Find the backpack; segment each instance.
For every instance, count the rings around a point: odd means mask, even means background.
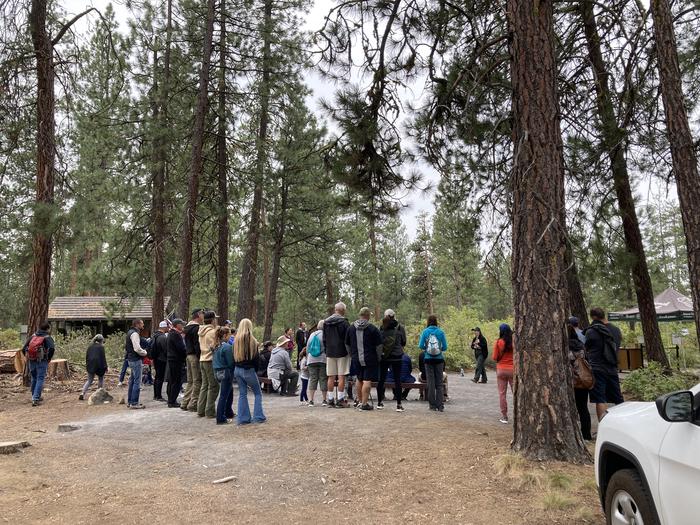
[[[603,336],[603,358],[608,365],[618,367],[617,346],[613,338],[608,336]]]
[[[431,333],[428,337],[426,347],[426,351],[427,355],[434,357],[440,355],[442,350],[440,343],[435,334]]]
[[[314,357],[319,357],[322,353],[322,349],[320,339],[321,338],[317,335],[310,337],[310,338],[307,344],[307,353]]]
[[[44,344],[45,336],[33,335],[29,343],[27,351],[27,356],[28,360],[33,361],[42,361],[46,359],[46,350]]]
[[[388,359],[390,356],[395,346],[396,341],[398,333],[398,326],[395,328],[390,330],[384,331],[383,335],[382,350],[382,355],[384,359]]]

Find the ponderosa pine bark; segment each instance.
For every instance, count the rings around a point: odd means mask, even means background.
[[[631,269],[644,337],[647,359],[659,362],[664,368],[669,369],[669,361],[664,349],[656,314],[651,278],[649,272],[625,156],[626,132],[619,125],[609,87],[609,73],[603,58],[594,11],[594,2],[590,0],[581,0],[579,4],[579,11],[582,19],[591,67],[593,72],[596,97],[596,104],[602,132],[602,145],[609,157],[613,178],[613,182],[623,226],[624,237],[627,250],[632,257]]]
[[[207,17],[203,44],[201,65],[199,75],[199,83],[192,138],[192,151],[188,184],[188,196],[185,213],[183,235],[180,274],[179,297],[179,311],[182,318],[188,319],[192,280],[192,258],[194,229],[196,220],[196,211],[199,192],[199,181],[203,174],[204,164],[203,149],[205,129],[205,123],[208,111],[208,96],[210,77],[210,70],[215,12],[215,0],[207,0]]]
[[[217,289],[217,312],[224,320],[229,318],[228,269],[229,238],[227,162],[226,116],[226,21],[225,0],[221,0],[220,7],[220,40],[219,44],[220,52],[219,58],[218,115],[217,155],[218,173],[219,207],[218,224],[217,263],[216,269],[217,279],[216,285]]]
[[[260,224],[263,195],[264,175],[267,162],[267,140],[269,116],[272,22],[272,0],[266,0],[264,5],[262,70],[259,88],[260,102],[260,109],[259,124],[256,148],[256,168],[253,198],[250,215],[245,254],[243,260],[237,307],[236,320],[239,321],[244,318],[250,318],[254,317],[259,244],[260,240]]]
[[[286,231],[288,207],[288,203],[289,185],[287,181],[283,181],[281,191],[281,196],[278,221],[279,221],[274,235],[274,245],[272,253],[272,266],[269,283],[269,292],[266,296],[264,327],[263,341],[271,339],[274,318],[277,308],[277,296],[281,264],[284,248],[284,238]]]
[[[700,176],[698,170],[696,153],[685,107],[672,14],[668,0],[651,0],[651,8],[654,24],[654,34],[661,89],[668,137],[672,155],[673,171],[675,178],[686,240],[691,291],[693,301],[696,331],[700,340]]]
[[[153,243],[153,276],[154,282],[152,308],[152,320],[154,328],[164,314],[165,310],[164,298],[165,294],[165,249],[166,237],[165,214],[166,170],[168,148],[166,138],[170,75],[170,69],[172,34],[172,0],[168,0],[166,7],[166,19],[165,44],[163,62],[163,82],[158,86],[158,57],[154,51],[154,88],[155,100],[153,104],[153,118],[156,123],[156,134],[154,138],[153,151],[152,194],[151,231]]]
[[[507,13],[510,36],[514,156],[512,182],[513,206],[513,287],[515,322],[514,436],[511,448],[530,459],[581,462],[591,461],[579,428],[569,368],[566,330],[567,289],[565,270],[566,234],[563,149],[556,84],[552,3],[533,0],[507,0]]]

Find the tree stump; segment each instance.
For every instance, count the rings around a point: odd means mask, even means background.
[[[70,378],[70,371],[68,365],[68,361],[65,359],[57,359],[49,362],[48,371],[48,378],[53,380],[64,381]]]
[[[15,363],[17,350],[8,350],[6,351],[0,351],[0,373],[17,373]]]

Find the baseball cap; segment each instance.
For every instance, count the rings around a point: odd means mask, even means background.
[[[199,313],[203,312],[204,310],[201,308],[197,308],[192,311],[191,317],[195,317],[199,315]]]
[[[216,311],[211,310],[207,310],[204,314],[204,319],[207,320],[211,320],[218,317],[215,312]]]
[[[167,321],[164,320],[159,323],[159,328],[167,328],[169,326]]]
[[[276,343],[275,343],[277,347],[280,347],[286,344],[290,341],[290,339],[283,335],[277,338]]]
[[[579,325],[579,320],[577,317],[573,316],[571,316],[570,318],[569,316],[568,323],[571,325],[575,327]]]
[[[180,325],[185,325],[185,322],[181,319],[177,318],[173,320],[172,323],[173,326]]]
[[[386,309],[384,313],[384,317],[387,317],[394,318],[395,316],[396,315],[394,310],[392,309]]]

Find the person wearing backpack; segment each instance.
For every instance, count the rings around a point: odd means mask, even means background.
[[[22,350],[27,359],[31,376],[31,382],[30,389],[32,397],[32,406],[37,406],[43,401],[42,394],[43,387],[49,363],[53,357],[55,350],[55,344],[51,334],[51,326],[48,321],[44,321],[40,325],[38,330],[28,338]]]
[[[404,328],[398,322],[395,318],[395,314],[393,310],[389,309],[385,311],[381,329],[382,342],[381,349],[382,352],[379,370],[379,381],[377,385],[377,398],[378,400],[377,409],[380,410],[384,408],[383,401],[385,397],[385,383],[387,380],[388,372],[391,371],[394,385],[394,398],[397,404],[396,411],[403,413],[401,384],[402,370],[402,362],[404,354],[404,348],[406,344],[406,336]]]
[[[589,394],[590,402],[596,404],[596,411],[599,422],[604,416],[609,403],[619,404],[624,402],[620,387],[618,371],[617,353],[621,344],[621,333],[618,328],[606,322],[605,313],[601,308],[593,308],[590,312],[592,322],[585,334],[585,347],[588,360],[594,375],[595,383]]]
[[[219,385],[219,390],[218,401],[216,407],[216,425],[229,424],[235,415],[232,408],[233,402],[234,358],[233,349],[232,345],[228,343],[231,333],[230,327],[225,326],[216,328],[212,361],[214,376]]]
[[[328,389],[326,369],[326,360],[325,347],[323,341],[323,332],[324,320],[320,320],[314,329],[313,327],[307,342],[307,363],[309,375],[308,394],[308,407],[314,407],[314,397],[317,388],[320,388],[322,395],[322,402],[323,406],[327,406],[327,397]]]
[[[576,406],[579,417],[581,430],[584,440],[592,440],[590,414],[588,410],[588,403],[589,389],[585,388],[576,388],[574,385],[574,390]],[[576,326],[569,321],[566,326],[567,330],[569,351],[569,358],[572,368],[574,367],[577,359],[581,358],[586,359],[586,354],[584,344],[582,343],[576,330]]]
[[[512,330],[508,324],[502,323],[499,327],[499,337],[494,346],[493,355],[493,359],[496,363],[497,375],[497,383],[499,395],[500,408],[502,416],[499,421],[504,424],[508,424],[508,415],[507,394],[508,384],[513,392],[513,377],[514,373],[513,358],[514,350]]]
[[[443,330],[439,328],[436,315],[429,315],[427,322],[427,326],[422,333],[419,342],[419,348],[423,350],[425,370],[426,370],[427,389],[426,396],[431,410],[444,412],[443,375],[445,361],[444,354],[448,347],[447,341]]]

